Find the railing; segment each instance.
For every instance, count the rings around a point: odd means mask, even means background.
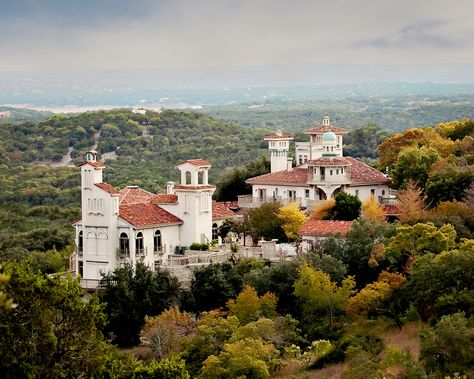
[[[145,247],[146,248],[136,249],[135,254],[138,257],[145,257],[147,254],[147,248]]]
[[[306,208],[312,210],[313,210],[315,206],[324,202],[326,201],[324,200],[308,200],[310,199],[306,200]]]
[[[160,255],[164,254],[165,250],[165,245],[161,245],[163,246],[154,247],[154,253],[155,257],[156,255]]]
[[[316,184],[320,183],[341,184],[347,184],[345,183],[351,182],[351,177],[350,173],[346,173],[343,175],[338,174],[340,175],[335,174],[331,176],[331,175],[327,174],[327,173],[323,175],[314,175],[309,179],[309,183]]]
[[[383,205],[393,205],[398,204],[398,199],[395,197],[387,197],[379,196],[378,198],[378,202]]]
[[[285,205],[292,203],[296,203],[300,205],[302,200],[300,197],[284,198],[279,196],[277,197],[254,197],[251,195],[242,195],[238,197],[238,203],[240,208],[255,208],[267,203],[277,203]]]
[[[80,286],[82,289],[89,290],[97,290],[99,287],[99,280],[97,279],[82,279],[81,277],[80,282]]]
[[[117,252],[116,250],[117,256],[119,258],[129,258],[130,256],[130,250],[128,249],[123,249],[117,248]]]

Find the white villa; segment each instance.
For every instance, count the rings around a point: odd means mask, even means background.
[[[309,135],[311,141],[295,143],[295,151],[297,166],[293,167],[293,158],[288,158],[289,144],[293,138],[278,131],[272,135],[265,136],[265,140],[268,141],[271,161],[271,173],[248,179],[247,183],[252,184],[252,195],[239,196],[239,207],[257,207],[266,202],[279,202],[284,204],[290,202],[297,202],[301,207],[310,208],[317,203],[333,197],[339,192],[343,191],[359,197],[362,202],[373,195],[382,203],[389,203],[394,199],[389,188],[390,180],[386,175],[362,162],[350,157],[343,157],[343,135],[347,133],[347,129],[331,126],[329,117],[325,116],[322,125],[306,130],[305,134]]]
[[[167,264],[169,257],[196,242],[207,242],[218,238],[217,229],[226,217],[233,216],[233,212],[228,209],[224,203],[213,202],[211,197],[216,187],[208,183],[208,171],[211,166],[206,160],[186,160],[177,166],[181,173],[180,185],[175,186],[173,182],[167,182],[167,194],[154,194],[135,186],[128,186],[120,191],[103,182],[102,174],[105,164],[97,161],[95,152],[87,152],[84,161],[78,165],[81,169],[81,197],[82,219],[73,224],[76,231],[76,251],[73,255],[73,267],[76,274],[87,281],[96,282],[101,278],[100,273],[110,271],[126,262],[135,263],[140,261],[152,268]]]

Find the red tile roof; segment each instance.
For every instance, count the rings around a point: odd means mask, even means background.
[[[346,160],[352,164],[350,169],[351,173],[351,178],[352,184],[390,184],[391,180],[385,176],[382,172],[370,166],[351,157],[345,157]]]
[[[343,134],[348,133],[348,129],[340,127],[334,126],[317,126],[319,127],[314,127],[306,130],[305,129],[304,134],[322,134],[326,132],[332,132],[336,134]]]
[[[171,194],[157,194],[149,199],[150,202],[153,203],[177,203],[178,198],[177,195]]]
[[[352,221],[343,221],[321,220],[308,220],[301,226],[298,232],[299,235],[305,235],[326,236],[334,234],[337,234],[345,236],[352,228]]]
[[[211,163],[205,160],[199,159],[192,159],[190,160],[186,160],[180,163],[178,166],[183,164],[185,163],[189,163],[196,166],[210,166],[211,164]]]
[[[225,218],[232,217],[235,215],[233,211],[228,208],[233,205],[233,202],[222,202],[212,201],[212,218],[215,219],[221,219]]]
[[[117,189],[110,185],[106,183],[95,183],[95,187],[96,186],[107,192],[111,194],[118,194],[120,193]]]
[[[332,157],[321,157],[317,159],[312,160],[305,162],[309,165],[321,166],[345,166],[353,164],[344,157],[336,156]]]
[[[274,134],[270,135],[266,135],[264,136],[264,140],[271,139],[292,139],[294,138],[289,135],[285,134],[278,135],[280,134]]]
[[[119,216],[134,227],[148,227],[165,224],[176,223],[182,223],[182,220],[156,205],[149,202],[141,202],[143,203],[121,204],[119,208]]]
[[[88,164],[92,166],[97,169],[100,168],[104,168],[105,166],[106,165],[102,162],[95,162],[86,161],[76,164],[76,167],[80,167],[84,165]]]
[[[285,170],[273,173],[270,173],[247,179],[246,182],[250,184],[290,184],[305,185],[308,180],[308,170],[304,168],[295,168],[290,171]]]
[[[137,186],[130,186],[120,190],[120,204],[126,204],[141,203],[147,201],[156,194],[146,191],[142,189]]]
[[[216,187],[213,185],[199,185],[195,186],[189,185],[177,185],[179,186],[175,186],[174,189],[193,190],[211,189],[215,189]]]

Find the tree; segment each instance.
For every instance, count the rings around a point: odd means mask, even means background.
[[[177,302],[177,296],[179,289],[179,284],[176,278],[171,277],[167,271],[161,271],[151,272],[143,263],[138,263],[134,268],[130,263],[123,267],[116,268],[113,272],[104,274],[100,282],[100,299],[106,303],[105,311],[108,317],[109,323],[106,329],[115,335],[119,346],[132,346],[139,344],[139,333],[145,322],[145,316],[153,316],[159,314],[172,305]]]
[[[386,216],[385,211],[375,198],[375,197],[372,193],[371,196],[362,204],[361,209],[362,216],[369,220],[373,220],[377,222],[381,222],[385,220]]]
[[[203,379],[209,378],[216,379],[246,378],[265,379],[269,378],[271,373],[277,367],[279,354],[273,345],[265,343],[258,339],[246,338],[236,342],[223,345],[224,349],[218,356],[210,355],[203,364],[202,372],[199,377]]]
[[[212,264],[208,266],[196,269],[193,274],[193,278],[191,282],[191,292],[195,301],[195,306],[197,311],[202,311],[220,308],[225,306],[226,302],[231,298],[235,298],[242,288],[242,279],[234,273],[231,263],[223,263],[221,264]]]
[[[335,203],[334,207],[329,210],[327,218],[329,219],[351,221],[355,219],[359,216],[362,203],[358,197],[344,192],[339,192],[335,198]]]
[[[276,316],[276,307],[277,299],[275,295],[268,292],[259,298],[254,288],[248,285],[247,284],[235,300],[231,299],[227,302],[230,315],[235,315],[239,320],[242,326],[249,323],[249,322],[254,321],[261,317],[272,318]]]
[[[399,211],[400,216],[399,217],[400,222],[404,224],[414,224],[425,221],[427,217],[426,208],[425,201],[426,203],[426,196],[423,195],[421,190],[414,185],[413,181],[409,181],[407,184],[405,189],[399,191],[397,195],[398,203],[397,207]]]
[[[430,253],[415,259],[412,271],[403,288],[403,297],[416,309],[423,319],[458,312],[464,312],[469,316],[474,315],[474,288],[472,279],[474,275],[474,240],[464,240],[456,249],[444,252],[437,255]]]
[[[379,160],[382,167],[390,166],[395,163],[398,157],[401,150],[407,147],[412,146],[420,141],[424,138],[424,130],[417,128],[415,129],[409,129],[400,134],[395,134],[390,137],[385,139],[383,143],[378,146],[378,151],[380,158]]]
[[[282,228],[283,222],[278,217],[280,207],[278,204],[270,203],[262,204],[259,208],[252,209],[247,212],[247,218],[244,219],[244,223],[248,225],[247,229],[252,237],[254,244],[256,244],[261,237],[267,240],[276,239],[283,239],[285,236]]]
[[[295,203],[291,203],[279,209],[278,218],[283,221],[282,227],[285,233],[286,237],[290,240],[296,240],[298,237],[298,231],[301,226],[306,220],[306,215],[299,209],[299,205]]]
[[[185,337],[193,333],[195,328],[195,320],[193,314],[180,312],[178,307],[172,307],[162,312],[159,316],[151,317],[145,317],[145,324],[140,334],[142,343],[147,346],[150,346],[153,351],[160,360],[168,357],[173,353],[178,353],[181,349]]]
[[[221,237],[223,241],[227,236],[229,232],[237,232],[237,223],[235,219],[231,218],[226,218],[219,227],[218,229],[218,233],[220,237]]]
[[[462,376],[471,377],[474,373],[474,325],[471,319],[467,319],[464,313],[456,313],[451,315],[443,316],[439,322],[433,327],[421,334],[421,340],[420,359],[428,371],[434,372],[444,375],[450,375],[456,373]]]
[[[459,169],[451,165],[444,170],[436,172],[430,176],[426,186],[426,191],[425,191],[431,207],[435,206],[442,201],[449,201],[453,200],[462,201],[464,198],[467,190],[474,181],[474,172],[470,169]]]
[[[344,137],[344,151],[347,156],[376,159],[378,155],[377,152],[377,148],[389,134],[387,131],[382,129],[375,124],[371,123],[363,127],[351,131]]]
[[[295,260],[293,261],[284,261],[273,263],[268,267],[268,266],[261,269],[255,269],[251,271],[244,276],[244,283],[249,284],[257,290],[258,294],[262,295],[268,292],[274,293],[277,297],[277,311],[281,314],[289,314],[296,315],[296,299],[293,292],[293,286],[296,279],[297,279],[299,262]]]
[[[403,275],[383,271],[376,282],[369,284],[358,293],[350,299],[347,310],[349,313],[366,315],[375,311],[383,311],[383,304],[389,299],[393,292],[401,288],[405,281],[405,279]]]
[[[327,333],[335,328],[338,317],[344,314],[350,297],[352,295],[355,284],[353,277],[348,277],[342,281],[340,286],[330,280],[329,276],[321,271],[315,269],[304,263],[300,268],[299,276],[294,286],[294,291],[301,308],[303,317],[304,324],[308,325],[309,332],[314,340],[321,331],[321,326],[325,327]]]
[[[429,147],[422,146],[421,148],[415,147],[407,147],[401,151],[391,171],[392,181],[393,186],[398,189],[404,189],[410,180],[419,188],[425,189],[429,174],[429,169],[440,157],[436,149]]]
[[[448,251],[455,247],[456,231],[451,225],[446,224],[437,229],[433,223],[418,223],[413,226],[407,225],[402,225],[397,227],[395,235],[391,237],[386,247],[385,252],[387,258],[391,264],[399,269],[410,271],[410,265],[413,259],[421,255],[428,253],[438,254],[444,251]],[[409,266],[405,266],[408,262]]]
[[[335,205],[335,200],[333,199],[328,199],[315,205],[312,213],[311,214],[311,219],[321,220],[329,218],[328,217],[328,213]]]
[[[89,296],[87,301],[84,301],[85,293],[80,289],[78,281],[71,278],[62,278],[58,276],[47,276],[32,272],[28,262],[5,265],[5,273],[11,277],[4,290],[7,298],[14,299],[17,306],[7,311],[0,309],[0,324],[2,328],[0,335],[0,370],[4,378],[34,377],[39,378],[66,377],[90,377],[101,368],[108,348],[100,331],[105,326],[105,316],[102,311],[103,307],[96,296]]]

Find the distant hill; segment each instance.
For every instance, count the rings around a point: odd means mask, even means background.
[[[217,179],[218,173],[227,167],[242,165],[264,153],[266,149],[262,136],[269,131],[259,128],[247,128],[234,123],[224,122],[210,116],[189,112],[180,112],[169,110],[160,113],[148,111],[145,115],[133,113],[129,110],[120,109],[111,111],[88,112],[68,117],[56,115],[40,123],[27,122],[19,124],[6,124],[0,128],[0,161],[12,165],[28,163],[33,164],[52,164],[59,165],[72,164],[81,160],[84,152],[88,149],[96,149],[107,160],[106,180],[117,186],[128,184],[140,185],[150,190],[160,189],[167,180],[177,180],[177,171],[173,167],[182,160],[192,158],[201,158],[209,160],[213,167],[210,172],[212,181]]]
[[[6,112],[4,111],[10,112],[10,117],[6,118],[0,118],[0,124],[11,123],[16,123],[28,121],[36,122],[43,121],[54,115],[50,112],[38,111],[30,109],[0,106],[0,112]]]

